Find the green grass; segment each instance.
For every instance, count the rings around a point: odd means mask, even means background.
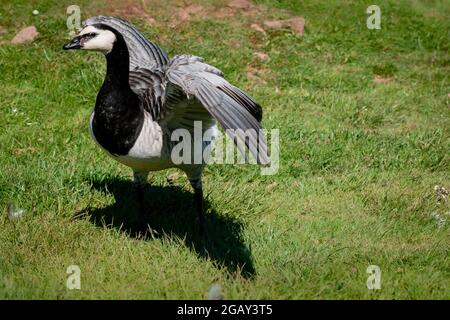
[[[174,6],[158,6],[167,12],[154,27],[139,19],[132,19],[142,31],[171,54],[192,53],[223,70],[230,81],[251,93],[264,106],[264,127],[280,129],[280,171],[274,176],[261,176],[256,166],[208,166],[204,178],[211,241],[204,247],[195,232],[191,188],[183,176],[169,186],[165,177],[175,170],[153,173],[146,191],[150,225],[159,232],[154,237],[138,238],[130,231],[136,210],[129,169],[108,158],[91,140],[88,130],[88,119],[105,72],[105,61],[98,53],[64,52],[60,49],[67,38],[65,11],[69,1],[0,1],[0,25],[7,29],[2,40],[9,39],[24,25],[36,24],[41,37],[30,45],[16,46],[0,44],[0,211],[0,298],[102,299],[181,298],[202,299],[211,283],[220,283],[226,299],[300,299],[304,298],[409,299],[450,299],[450,202],[439,204],[434,193],[435,184],[450,189],[450,36],[450,7],[446,1],[378,1],[382,14],[382,30],[367,30],[365,8],[372,3],[335,1],[256,0],[269,9],[254,17],[237,16],[222,20],[212,17],[197,17],[173,30],[167,27]],[[298,36],[287,30],[269,31],[266,37],[249,28],[250,23],[302,14],[306,20],[305,36]],[[372,291],[366,287],[368,265],[379,265],[382,272],[382,290]],[[66,268],[73,263],[81,268],[81,290],[66,289]],[[94,4],[79,0],[83,18],[107,12],[107,4]],[[25,210],[22,220],[12,224],[5,216],[9,200]],[[252,54],[258,50],[271,56],[269,62],[259,62]],[[90,205],[92,214],[74,219],[74,212]],[[448,217],[445,225],[439,226],[432,212]],[[392,78],[388,83],[374,83],[375,75]],[[225,6],[223,1],[202,1],[203,5]],[[259,80],[247,76],[248,69],[258,70]],[[38,17],[30,14],[36,7],[41,13]]]

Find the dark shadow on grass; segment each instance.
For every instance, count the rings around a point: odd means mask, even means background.
[[[242,234],[242,223],[227,217],[222,216],[209,206],[207,199],[204,204],[207,209],[206,217],[208,236],[207,241],[199,235],[198,228],[195,222],[197,217],[193,200],[193,194],[176,186],[168,186],[164,187],[147,184],[145,191],[145,203],[146,211],[139,220],[138,204],[133,182],[117,178],[108,178],[104,180],[90,180],[93,189],[112,194],[115,199],[115,203],[103,208],[87,208],[80,213],[76,214],[76,217],[88,217],[91,222],[98,226],[119,229],[131,237],[147,240],[160,237],[171,237],[175,235],[185,240],[186,245],[193,250],[201,257],[209,257],[219,265],[223,265],[231,272],[239,271],[246,278],[252,277],[255,273],[250,250],[243,241]]]

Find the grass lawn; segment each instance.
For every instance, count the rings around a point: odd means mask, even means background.
[[[68,39],[66,7],[73,1],[36,1],[0,0],[0,25],[5,31],[0,37],[0,225],[0,298],[101,299],[203,299],[212,283],[220,283],[225,299],[418,299],[450,299],[450,200],[437,200],[435,185],[450,189],[450,4],[446,1],[376,1],[381,9],[381,30],[369,30],[366,25],[368,2],[346,1],[253,0],[260,10],[231,10],[229,16],[216,14],[228,5],[226,0],[150,0],[111,4],[78,0],[83,19],[96,14],[117,14],[129,19],[172,56],[181,53],[192,53],[223,70],[228,80],[251,94],[264,107],[263,127],[280,130],[280,167],[277,175],[265,176],[253,165],[210,165],[203,176],[210,241],[204,246],[196,234],[192,191],[186,178],[181,174],[169,184],[166,177],[177,170],[152,173],[146,190],[149,224],[158,232],[152,237],[136,237],[131,227],[137,211],[129,169],[108,158],[95,144],[89,135],[88,120],[105,73],[105,61],[100,53],[64,52],[61,47]],[[307,23],[303,37],[288,29],[256,31],[250,25],[302,15]],[[32,44],[12,45],[8,42],[21,28],[34,24],[41,34]],[[194,1],[204,8],[182,23],[174,23],[174,12]],[[66,289],[68,266],[77,264],[81,271],[81,290]],[[381,270],[381,290],[367,290],[368,265],[378,265]],[[5,214],[9,201],[25,211],[21,220],[11,223]],[[89,206],[91,213],[77,218],[74,213]],[[262,62],[254,52],[266,53],[270,58]],[[31,15],[36,8],[40,15]]]

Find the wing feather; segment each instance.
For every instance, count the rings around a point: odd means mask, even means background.
[[[241,90],[233,86],[223,79],[221,71],[213,67],[206,64],[198,57],[186,55],[173,57],[166,71],[166,75],[168,82],[168,86],[175,86],[184,91],[187,96],[195,96],[203,106],[224,128],[227,134],[232,138],[239,148],[240,143],[244,143],[258,163],[265,164],[269,164],[268,151],[266,141],[261,129],[260,121],[262,117],[262,111],[260,105],[256,103],[253,99]],[[247,158],[246,154],[241,150],[240,151]]]

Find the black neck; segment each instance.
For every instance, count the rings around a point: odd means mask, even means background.
[[[117,39],[113,46],[113,48],[110,52],[106,54],[107,65],[107,69],[106,76],[104,81],[106,85],[123,88],[128,87],[129,89],[129,55],[128,50],[126,44],[124,40],[121,35],[116,35]]]
[[[93,133],[99,143],[111,153],[122,155],[127,154],[135,142],[141,130],[143,122],[143,110],[139,98],[131,89],[129,83],[129,53],[125,42],[120,34],[116,34],[117,39],[113,46],[112,51],[106,54],[107,66],[107,70],[104,82],[97,96],[95,108],[95,112],[92,124]]]

